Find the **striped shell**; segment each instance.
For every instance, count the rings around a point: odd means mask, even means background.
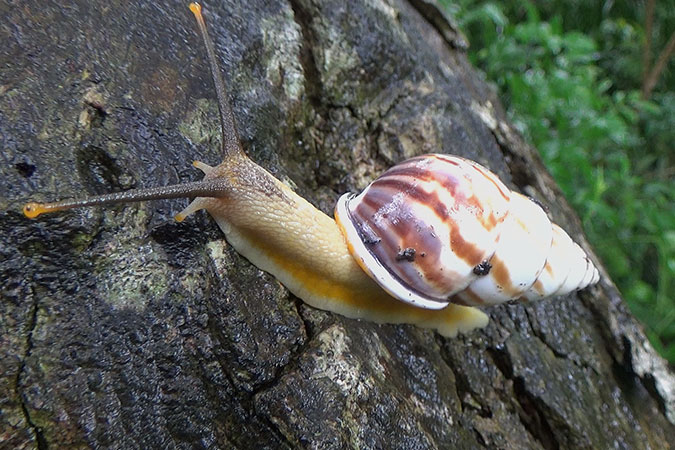
[[[530,300],[565,294],[599,281],[598,271],[582,249],[557,225],[551,223],[542,207],[528,198],[507,188],[496,175],[475,162],[455,156],[431,154],[414,158],[393,167],[373,182],[359,195],[344,194],[336,204],[335,217],[345,237],[351,253],[362,268],[367,273],[395,298],[429,309],[441,309],[451,302],[473,306],[492,305],[515,299]]]

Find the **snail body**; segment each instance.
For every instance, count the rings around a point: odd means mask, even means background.
[[[259,268],[273,275],[296,296],[311,306],[350,317],[381,323],[409,323],[439,331],[442,335],[451,336],[487,325],[487,315],[478,309],[459,305],[452,305],[439,311],[425,309],[394,299],[363,271],[349,252],[348,243],[335,221],[245,156],[227,159],[217,167],[212,168],[200,163],[195,164],[205,172],[205,181],[227,179],[231,190],[221,197],[197,197],[176,218],[180,221],[200,209],[206,209],[222,230],[229,244],[239,253]]]
[[[216,59],[198,4],[189,5],[197,20],[206,48],[218,99],[223,137],[224,161],[214,168],[198,161],[193,164],[206,174],[201,182],[122,192],[78,200],[49,203],[29,203],[24,206],[25,216],[33,218],[43,213],[78,207],[164,198],[197,197],[175,218],[180,221],[198,210],[206,209],[224,233],[229,244],[259,268],[274,275],[287,289],[310,305],[349,317],[389,323],[409,323],[435,330],[449,337],[487,324],[487,316],[476,307],[517,299],[533,300],[577,290],[598,280],[598,272],[585,254],[557,225],[552,224],[539,205],[507,188],[493,173],[472,161],[450,155],[430,155],[414,158],[391,168],[356,197],[347,193],[336,203],[335,220],[320,211],[247,157],[241,146]]]

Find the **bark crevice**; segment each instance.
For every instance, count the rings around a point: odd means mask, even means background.
[[[47,450],[49,446],[45,436],[40,428],[33,420],[23,390],[22,378],[26,373],[26,368],[27,360],[31,357],[34,346],[33,338],[33,334],[37,326],[38,312],[38,302],[37,295],[32,292],[31,296],[33,300],[29,314],[29,319],[25,337],[25,348],[14,383],[16,398],[19,400],[22,413],[25,420],[33,434],[39,450]]]

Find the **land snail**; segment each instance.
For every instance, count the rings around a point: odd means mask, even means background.
[[[231,246],[259,268],[272,274],[294,294],[310,305],[354,318],[390,323],[409,323],[433,329],[448,337],[487,325],[487,316],[474,306],[494,305],[516,299],[531,300],[568,293],[599,281],[599,273],[585,253],[558,225],[553,225],[539,204],[505,186],[496,175],[475,162],[456,156],[433,154],[413,158],[389,169],[358,195],[344,194],[337,202],[334,221],[248,158],[242,149],[213,47],[197,2],[189,6],[196,19],[206,48],[219,105],[224,161],[215,167],[199,162],[193,164],[205,174],[202,181],[50,203],[28,202],[22,210],[30,219],[44,213],[88,206],[168,198],[196,197],[176,218],[179,222],[200,209],[206,209],[219,225]]]

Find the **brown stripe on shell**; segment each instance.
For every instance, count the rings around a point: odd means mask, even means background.
[[[424,165],[403,163],[388,170],[372,183],[375,184],[380,180],[392,177],[410,177],[413,179],[428,182],[432,181],[436,182],[440,182],[439,178],[433,170],[429,170],[433,168],[433,166],[429,164]],[[455,182],[444,187],[454,194],[456,187],[460,182],[458,176],[453,176]]]
[[[440,259],[443,243],[434,233],[429,225],[415,220],[412,212],[407,208],[382,215],[382,220],[373,220],[375,216],[382,206],[375,202],[373,196],[364,196],[352,213],[354,219],[358,222],[367,224],[381,240],[378,244],[369,247],[370,251],[374,254],[383,266],[387,267],[389,271],[414,289],[427,294],[432,294],[428,288],[429,283],[437,287],[436,292],[443,292],[447,276],[452,274],[440,264]],[[397,258],[400,251],[406,248],[414,249],[417,255],[425,255],[416,257],[414,262],[403,260]]]
[[[510,200],[510,195],[504,192],[502,188],[507,188],[501,184],[494,174],[488,171],[485,171],[480,165],[472,164],[471,166],[476,170],[494,186],[504,201],[508,203]],[[504,222],[508,213],[508,206],[506,208],[499,219],[496,215],[494,209],[490,211],[490,216],[485,220],[480,222],[488,229],[491,230],[496,226]]]
[[[460,161],[464,161],[464,159],[442,154],[428,154],[430,155],[425,155],[425,156],[436,160],[445,162],[455,166],[461,166],[457,159],[460,159]]]
[[[480,213],[474,215],[486,230],[490,231],[505,220],[505,211],[499,219],[492,208],[488,216],[484,219],[485,206],[479,197],[475,195],[467,197],[465,193],[458,190],[462,183],[473,185],[473,179],[468,175],[468,170],[461,174],[439,171],[437,167],[432,167],[432,163],[421,166],[416,161],[430,158],[446,164],[450,164],[456,167],[460,167],[460,163],[452,159],[444,158],[440,155],[427,155],[427,158],[417,158],[400,164],[388,170],[377,180],[372,184],[376,184],[381,180],[391,177],[407,177],[425,183],[435,183],[447,191],[455,199],[455,203],[468,205]],[[508,201],[510,197],[502,191],[502,187],[495,179],[495,175],[484,170],[479,166],[470,164],[465,160],[461,160],[467,168],[476,169],[478,175],[488,179],[495,187],[504,200]]]
[[[401,248],[414,248],[418,254],[426,255],[416,259],[414,264],[392,266],[396,271],[403,270],[406,274],[405,279],[410,281],[414,287],[419,282],[421,287],[424,279],[439,287],[448,282],[447,278],[454,275],[441,265],[440,258],[443,246],[443,242],[429,224],[415,220],[413,212],[407,208],[403,210],[398,210],[391,213],[380,215],[387,220],[377,224],[366,216],[360,216],[358,220],[366,220],[370,223],[372,228],[377,230],[382,239],[382,246],[378,247],[375,253],[382,262],[395,261],[395,257]],[[373,202],[375,195],[367,195],[361,201],[377,211],[381,211],[384,206]],[[409,190],[397,181],[390,186],[392,191],[403,190]],[[420,273],[424,274],[424,278],[420,277]]]
[[[438,182],[438,178],[430,171],[428,167],[423,167],[403,165],[401,167],[397,166],[383,174],[382,176],[375,180],[372,184],[376,184],[381,180],[393,178],[407,178],[424,183],[434,182]],[[454,194],[455,189],[458,182],[453,185],[448,186],[444,186],[448,190]]]
[[[510,201],[510,192],[506,186],[501,181],[496,175],[479,164],[473,161],[462,158],[459,158],[464,162],[478,172],[483,178],[488,180],[496,189],[504,201]],[[505,220],[508,211],[504,211],[499,220],[492,209],[488,218],[487,223],[483,221],[483,225],[489,227],[490,231],[495,226]],[[444,158],[438,158],[446,162],[451,162],[451,160]],[[472,184],[474,179],[469,179]],[[459,165],[453,161],[452,161],[455,165]]]
[[[359,220],[368,220],[370,226],[383,239],[382,246],[372,252],[386,265],[386,261],[393,261],[401,248],[414,248],[419,252],[429,256],[418,260],[414,272],[398,265],[392,266],[394,271],[404,271],[399,276],[408,280],[414,286],[426,279],[432,287],[441,289],[437,292],[447,293],[467,284],[466,274],[453,273],[440,264],[441,246],[450,241],[456,257],[465,261],[466,267],[473,267],[492,255],[485,249],[481,249],[464,239],[459,230],[459,226],[454,220],[450,220],[447,207],[441,202],[436,193],[424,191],[414,178],[407,179],[397,176],[379,178],[369,189],[366,195],[359,197],[360,201],[379,213],[391,202],[391,198],[398,193],[403,193],[406,197],[400,201],[402,205],[413,200],[432,209],[442,223],[448,226],[447,230],[432,230],[429,224],[416,221],[413,227],[404,225],[411,221],[406,217],[413,217],[412,211],[404,214],[400,210],[396,216],[389,212],[380,216],[386,222],[377,224],[357,206]],[[449,232],[446,238],[440,239],[431,237],[434,233]],[[420,289],[425,287],[420,284]]]
[[[500,217],[489,200],[484,204],[471,187],[478,183],[485,188],[485,176],[496,188],[498,193],[482,191],[484,199],[486,195],[505,197],[501,186],[491,179],[495,176],[479,170],[471,171],[476,168],[463,159],[455,160],[432,155],[407,161],[392,168],[372,183],[358,199],[358,203],[366,203],[375,213],[368,215],[357,205],[358,213],[362,220],[368,219],[369,225],[383,241],[373,252],[386,268],[389,261],[393,262],[402,248],[412,248],[430,257],[416,262],[415,267],[410,268],[393,265],[391,270],[402,272],[397,275],[412,285],[425,289],[422,283],[425,279],[432,291],[445,285],[445,294],[469,282],[470,274],[450,274],[440,266],[441,249],[435,252],[428,250],[429,245],[447,242],[456,258],[463,261],[469,267],[474,267],[485,259],[491,257],[490,249],[495,247],[481,248],[464,238],[457,221],[452,218],[449,208],[471,211],[473,219],[488,233],[505,220],[509,212],[505,203]],[[393,211],[388,207],[396,195],[403,195],[396,200],[401,206],[406,202],[417,202],[431,209],[436,216],[447,228],[436,232],[449,233],[440,242],[437,238],[425,239],[419,231],[431,227],[416,220],[413,227],[403,221],[407,220],[399,211],[397,216],[392,216]],[[452,204],[446,205],[437,194],[444,190],[452,200]],[[374,220],[376,214],[380,214],[377,225]],[[444,164],[453,168],[442,169]],[[489,215],[484,209],[489,205]]]
[[[504,199],[508,201],[510,198],[510,194],[503,191],[503,187],[504,188],[508,189],[495,174],[478,164],[471,161],[471,165],[493,184],[499,192]]]
[[[410,272],[416,274],[419,285],[419,289],[423,289],[428,283],[436,287],[436,290],[442,295],[447,288],[448,278],[453,279],[453,285],[456,277],[440,264],[440,260],[443,244],[442,240],[437,236],[429,225],[420,221],[413,221],[409,219],[402,219],[394,222],[392,225],[395,232],[400,238],[400,248],[414,248],[417,254],[424,254],[424,257],[415,258],[414,263],[407,263],[410,267]],[[405,267],[406,263],[399,263]]]
[[[436,193],[429,193],[420,189],[415,185],[396,178],[381,178],[372,184],[378,188],[384,188],[389,189],[395,192],[403,192],[407,196],[432,209],[436,215],[444,222],[448,219],[449,215],[447,206],[441,201]],[[368,197],[373,196],[377,191],[373,192],[369,189],[368,196],[364,196],[364,200]]]
[[[496,216],[494,209],[490,209],[490,214],[486,219],[483,217],[485,208],[481,198],[474,194],[468,197],[463,193],[457,193],[454,185],[450,185],[435,178],[435,181],[440,182],[441,186],[451,192],[454,197],[462,201],[462,203],[469,205],[480,211],[476,216],[485,229],[491,231],[496,226],[504,221],[507,214],[507,205],[502,213],[501,219]],[[475,169],[481,177],[486,178],[494,185],[503,199],[508,202],[511,197],[507,194],[505,195],[502,189],[494,179],[494,174],[488,173],[478,168],[480,167],[472,164],[465,164],[467,168]],[[474,182],[469,171],[464,171],[462,175],[467,183],[473,186]],[[441,161],[452,164],[459,167],[460,163],[443,158],[436,158]],[[464,163],[469,161],[462,160]]]
[[[447,224],[450,230],[449,242],[451,243],[452,251],[469,266],[474,267],[485,259],[485,251],[479,248],[472,243],[467,241],[462,237],[459,226],[455,221],[450,218],[448,208],[440,199],[437,193],[433,192],[427,192],[421,189],[416,185],[408,184],[400,180],[385,178],[381,178],[372,184],[381,187],[386,187],[393,190],[398,189],[409,197],[433,210],[437,217]]]
[[[496,283],[506,295],[511,296],[520,292],[520,289],[513,285],[509,270],[505,263],[496,256],[494,256],[490,261],[492,268],[489,276],[493,277]]]
[[[544,269],[553,279],[554,277],[553,269],[550,263],[547,261],[544,267]]]
[[[444,177],[437,176],[435,171],[428,170],[428,168],[421,168],[414,165],[402,164],[401,167],[397,166],[389,171],[384,175],[372,184],[378,185],[389,182],[393,177],[402,178],[410,177],[413,180],[423,183],[434,184],[438,185],[452,196],[455,201],[455,205],[466,205],[468,209],[472,209],[477,212],[474,216],[487,231],[491,231],[505,220],[506,216],[506,210],[499,219],[492,208],[487,218],[484,217],[485,207],[478,196],[472,195],[468,197],[462,192],[458,188],[462,183],[459,177],[453,174],[440,172]],[[443,211],[434,205],[430,205],[444,221],[447,217],[447,206],[443,204],[436,194],[434,199],[444,206]],[[433,194],[423,190],[414,198],[428,205],[429,201],[426,197],[430,197]],[[462,175],[466,184],[472,184],[471,180]]]

